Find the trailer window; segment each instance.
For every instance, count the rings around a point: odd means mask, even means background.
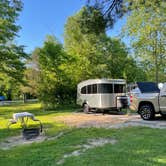
[[[88,85],[87,88],[87,94],[91,94],[91,85]]]
[[[113,93],[113,85],[111,84],[98,84],[98,93]]]
[[[118,84],[114,84],[114,93],[125,93],[125,85]]]
[[[92,91],[91,92],[92,94],[96,94],[97,92],[97,84],[93,84],[91,88]]]
[[[82,89],[81,87],[81,92],[82,94],[86,94],[86,87],[85,85]]]

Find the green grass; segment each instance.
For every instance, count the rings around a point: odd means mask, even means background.
[[[20,134],[21,128],[20,123],[12,125],[9,130],[7,127],[7,124],[10,118],[11,120],[12,118],[13,113],[24,112],[26,111],[27,112],[33,113],[37,119],[41,120],[44,126],[44,130],[47,136],[48,135],[54,135],[60,130],[66,129],[69,128],[62,123],[57,122],[54,118],[61,115],[65,115],[64,116],[69,114],[75,109],[72,107],[67,107],[62,110],[62,108],[57,108],[57,110],[45,111],[44,112],[41,108],[41,104],[39,103],[34,103],[32,104],[18,104],[10,106],[1,106],[0,109],[0,141],[1,141],[7,137],[16,135]],[[35,125],[39,125],[30,120],[28,124],[30,125],[28,126]]]
[[[26,104],[28,105],[23,105],[8,107],[0,107],[0,141],[9,136],[18,134],[21,128],[17,125],[12,127],[9,131],[5,129],[4,123],[8,120],[4,117],[10,117],[8,114],[12,115],[13,112],[26,111],[33,112],[37,117],[43,121],[48,135],[54,135],[63,130],[66,133],[58,139],[54,140],[46,141],[42,143],[34,143],[30,145],[25,145],[13,148],[9,150],[0,150],[0,165],[5,166],[55,166],[58,161],[62,159],[65,154],[69,154],[75,150],[79,149],[77,145],[81,145],[86,144],[88,139],[97,138],[112,138],[117,140],[117,143],[113,145],[109,144],[105,145],[102,147],[97,147],[93,149],[90,149],[78,156],[66,158],[64,163],[61,165],[66,166],[166,166],[166,129],[154,129],[139,127],[134,127],[122,129],[98,129],[94,128],[80,129],[70,129],[63,124],[57,122],[54,118],[60,115],[64,115],[65,116],[71,113],[75,109],[71,108],[65,108],[64,113],[61,107],[60,112],[54,111],[43,112],[40,108],[40,104]]]

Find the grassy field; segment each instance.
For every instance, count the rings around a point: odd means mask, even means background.
[[[58,161],[64,159],[63,163],[59,165],[70,166],[166,166],[166,129],[153,129],[140,127],[136,127],[121,129],[104,129],[88,128],[82,129],[70,128],[62,123],[56,121],[55,119],[60,115],[66,116],[76,109],[72,107],[65,107],[57,109],[59,110],[45,112],[40,109],[40,104],[25,104],[27,105],[19,104],[21,105],[6,106],[0,107],[0,142],[4,141],[8,137],[15,135],[19,135],[21,130],[20,125],[13,125],[10,130],[7,130],[6,125],[7,121],[11,118],[14,112],[19,112],[26,111],[34,113],[44,124],[44,128],[47,136],[54,136],[63,131],[64,133],[60,138],[53,140],[46,141],[41,143],[35,143],[28,145],[24,145],[13,148],[9,150],[0,150],[0,165],[5,166],[53,166],[58,165]],[[114,144],[107,144],[101,147],[92,148],[82,152],[79,156],[71,156],[64,158],[65,155],[81,149],[83,145],[87,144],[87,140],[92,139],[96,139],[99,138],[109,138],[118,141]]]

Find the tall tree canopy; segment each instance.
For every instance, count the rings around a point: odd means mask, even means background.
[[[63,48],[62,44],[59,43],[54,36],[47,36],[47,39],[46,39],[42,48],[40,48],[40,52],[38,53],[39,57],[40,78],[38,86],[38,96],[44,105],[45,108],[52,108],[58,104],[63,104],[67,102],[72,102],[72,100],[76,94],[76,87],[73,88],[73,78],[71,77],[72,71],[70,71],[71,58],[66,54]]]
[[[165,75],[166,71],[165,66],[166,59],[165,54],[165,39],[166,29],[165,25],[166,19],[165,21],[166,15],[166,1],[160,0],[144,1],[146,0],[87,0],[88,4],[87,7],[93,7],[100,10],[108,26],[112,27],[116,21],[118,19],[122,16],[127,13],[128,19],[126,29],[126,36],[130,36],[132,39],[132,45],[134,49],[134,52],[137,56],[137,61],[141,59],[142,61],[140,62],[147,73],[148,79],[156,82],[163,81],[166,79]]]
[[[87,7],[83,7],[76,15],[69,17],[67,22],[65,26],[65,49],[66,51],[69,55],[74,57],[75,61],[72,65],[73,68],[77,68],[77,71],[75,71],[75,78],[77,79],[77,83],[82,80],[87,79],[91,77],[104,77],[104,73],[106,66],[104,62],[104,59],[103,54],[105,50],[104,50],[102,41],[104,41],[105,35],[105,25],[103,24],[102,28],[100,30],[100,26],[96,26],[94,25],[98,25],[98,21],[104,23],[104,18],[100,16],[102,15],[96,9],[90,10],[93,12],[89,14],[89,10]],[[95,30],[91,32],[91,27],[86,26],[82,26],[82,23],[87,21],[88,20],[88,25],[93,25],[93,26]],[[86,16],[88,17],[85,17],[85,13],[88,13]],[[99,13],[97,15],[93,14],[95,13]]]
[[[80,11],[73,16],[69,17],[65,26],[65,36],[64,46],[56,40],[55,36],[48,36],[44,43],[42,47],[34,51],[32,58],[36,58],[34,60],[32,59],[30,63],[31,71],[28,71],[29,77],[31,80],[31,73],[37,66],[39,79],[37,82],[37,95],[44,105],[45,108],[52,108],[58,104],[70,103],[75,101],[77,85],[79,82],[87,79],[98,78],[126,78],[129,82],[139,80],[145,79],[145,75],[141,68],[138,67],[136,62],[134,61],[132,57],[128,56],[128,51],[125,45],[118,39],[112,39],[106,35],[106,24],[104,19],[100,11],[94,8],[90,9],[84,6]],[[92,31],[91,27],[94,27],[94,31]],[[33,81],[29,82],[32,86]],[[83,26],[87,24],[90,26]],[[102,26],[100,28],[100,22]],[[33,65],[35,67],[33,70]],[[37,57],[37,61],[35,60]]]
[[[131,5],[130,8],[131,11],[129,17],[128,15],[127,23],[124,30],[126,36],[130,36],[132,39],[132,44],[137,60],[139,60],[143,65],[144,63],[144,68],[147,73],[148,79],[157,82],[166,80],[166,47],[165,43],[166,35],[166,1],[159,0],[147,1],[135,1],[133,0]]]
[[[21,90],[23,94],[24,92],[24,95],[28,94],[34,97],[37,97],[38,95],[38,83],[40,79],[40,73],[39,62],[39,58],[40,48],[35,48],[35,49],[32,53],[30,58],[28,60],[27,58],[26,64],[26,68],[24,72],[24,79],[26,83],[27,84],[21,85]]]
[[[87,6],[91,8],[92,7],[98,10],[102,13],[102,15],[104,18],[107,24],[107,27],[112,27],[116,21],[117,19],[122,17],[125,11],[124,4],[124,0],[87,0]]]
[[[0,3],[0,72],[6,74],[11,77],[15,78],[15,80],[17,80],[21,81],[23,71],[24,67],[23,58],[27,57],[28,56],[24,53],[23,46],[18,46],[14,44],[12,44],[12,41],[17,34],[18,31],[20,27],[17,25],[16,24],[16,19],[18,18],[19,14],[19,13],[22,9],[22,4],[20,0],[1,0]]]
[[[91,31],[91,27],[85,26],[84,28],[82,25],[83,19],[88,20],[87,24],[95,26],[95,21],[97,25],[98,25],[98,19],[104,23],[104,19],[100,11],[96,9],[91,9],[92,13],[89,13],[85,19],[84,13],[89,12],[89,8],[83,7],[80,11],[73,16],[69,17],[65,26],[65,49],[69,55],[73,56],[76,60],[73,65],[77,69],[74,74],[77,78],[77,82],[90,78],[101,78],[105,77],[110,78],[130,78],[129,81],[133,81],[136,80],[138,73],[132,78],[127,76],[134,70],[131,70],[129,74],[126,69],[128,66],[125,64],[130,63],[128,64],[134,63],[133,67],[138,69],[136,63],[129,59],[133,59],[128,57],[128,52],[124,44],[120,40],[116,39],[112,39],[108,37],[105,32],[106,31],[106,24],[101,24],[105,26],[96,26],[95,31]],[[93,13],[99,13],[98,15],[94,15]],[[84,30],[85,27],[86,33]]]

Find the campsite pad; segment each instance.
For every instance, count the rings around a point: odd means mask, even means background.
[[[117,128],[133,126],[142,126],[154,128],[166,128],[166,120],[159,116],[157,116],[155,120],[151,121],[148,121],[142,120],[138,114],[133,114],[127,115],[129,114],[124,115],[120,115],[116,114],[117,115],[111,114],[106,114],[102,115],[101,113],[93,113],[89,114],[81,113],[73,113],[73,114],[65,116],[61,116],[55,117],[56,120],[64,123],[69,126],[73,127],[84,128],[89,127],[93,127],[102,128],[100,127],[107,128]]]

